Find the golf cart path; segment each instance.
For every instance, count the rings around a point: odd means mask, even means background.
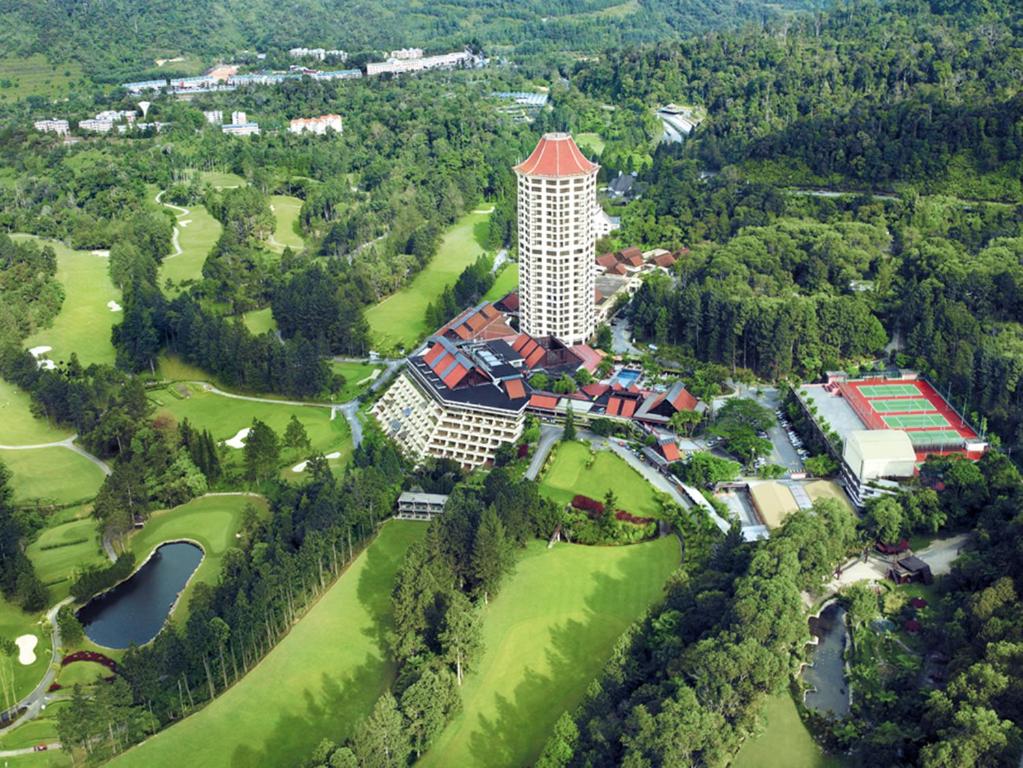
[[[160,190],[155,197],[155,202],[179,212],[174,215],[179,219],[191,214],[189,209],[174,204],[162,202],[162,197],[166,190]],[[183,252],[181,247],[179,238],[180,232],[180,226],[175,222],[172,235],[172,245],[174,249],[174,253],[167,256],[164,258],[172,258],[176,256],[180,256]]]
[[[74,443],[79,435],[75,434],[63,440],[42,444],[20,445],[0,445],[0,450],[31,450],[56,447],[65,448],[85,458],[98,467],[105,476],[109,476],[113,470],[103,461]]]

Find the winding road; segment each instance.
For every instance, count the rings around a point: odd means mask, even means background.
[[[161,190],[155,197],[155,202],[166,207],[170,208],[179,212],[174,215],[179,219],[191,214],[189,209],[174,204],[162,202],[162,198],[166,190]],[[179,237],[180,233],[180,226],[176,223],[173,228],[172,243],[175,252],[165,257],[169,259],[182,254],[183,251],[180,245]]]
[[[20,445],[0,445],[0,450],[9,450],[13,451],[24,450],[30,450],[59,447],[68,449],[88,460],[98,467],[104,475],[110,475],[112,471],[110,467],[100,459],[74,443],[79,435],[75,434],[63,440],[42,444]]]

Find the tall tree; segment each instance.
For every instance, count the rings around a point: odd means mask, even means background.
[[[353,750],[362,768],[405,768],[411,748],[409,736],[404,719],[391,692],[387,690],[377,701],[371,714],[356,727],[352,742]]]
[[[513,548],[506,536],[504,528],[493,506],[488,506],[481,515],[474,539],[471,557],[472,574],[477,588],[486,604],[490,597],[498,592],[502,578],[511,570],[514,557]]]
[[[258,481],[267,479],[276,471],[280,456],[280,444],[276,434],[266,423],[254,418],[244,446],[244,455],[247,477],[251,480]]]
[[[440,636],[440,640],[445,660],[454,667],[459,687],[462,683],[464,673],[471,667],[482,651],[482,613],[478,607],[472,604],[466,596],[460,592],[455,592],[450,596]]]

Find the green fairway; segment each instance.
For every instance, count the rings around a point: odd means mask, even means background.
[[[292,196],[278,195],[272,195],[270,201],[275,220],[275,230],[268,244],[276,250],[282,251],[286,245],[294,250],[302,250],[306,245],[297,227],[299,215],[303,203],[301,199]]]
[[[93,499],[105,478],[100,468],[80,454],[63,447],[50,447],[27,450],[0,450],[0,459],[11,471],[15,502],[19,503],[38,500],[46,504],[66,504]]]
[[[31,721],[27,721],[0,737],[0,750],[11,750],[27,748],[42,743],[51,743],[59,741],[56,728],[56,716],[58,711],[70,705],[63,702],[54,702],[46,706],[45,711]],[[49,765],[40,761],[39,765]]]
[[[101,664],[92,662],[80,661],[62,667],[58,675],[57,682],[64,688],[71,688],[75,685],[87,686],[98,682],[112,675],[111,671]]]
[[[65,298],[60,312],[51,327],[39,331],[24,341],[24,347],[50,346],[48,356],[55,361],[67,360],[72,352],[76,352],[83,366],[93,363],[113,363],[115,358],[110,329],[121,320],[122,312],[109,309],[108,302],[114,302],[119,306],[122,293],[111,283],[108,273],[108,260],[87,251],[73,251],[57,241],[39,240],[40,244],[49,244],[54,248],[58,261],[57,278],[64,288]],[[23,235],[12,235],[16,238],[28,237]]]
[[[369,713],[377,698],[391,683],[396,670],[386,648],[386,637],[391,625],[391,588],[407,547],[425,535],[425,524],[391,521],[383,526],[377,538],[262,662],[232,688],[197,713],[111,762],[110,766],[179,767],[185,754],[193,766],[242,768],[301,764],[323,737],[344,742],[359,719]]]
[[[917,414],[886,416],[881,417],[888,427],[893,429],[916,428],[939,427],[949,427],[951,426],[947,419],[939,413],[929,413],[925,414]]]
[[[921,412],[933,412],[938,410],[927,398],[915,398],[877,399],[870,401],[870,405],[877,413],[898,413]]]
[[[178,507],[153,513],[142,529],[133,533],[127,543],[129,549],[135,553],[137,563],[143,562],[157,546],[166,542],[188,539],[200,545],[204,551],[203,560],[183,592],[173,615],[179,625],[187,619],[188,602],[196,583],[215,584],[220,574],[222,560],[227,549],[235,544],[235,535],[241,528],[246,507],[251,505],[265,514],[267,508],[265,500],[254,496],[207,496],[198,498]]]
[[[209,184],[217,189],[230,188],[241,186],[247,184],[246,180],[242,177],[231,172],[215,171],[205,171],[200,173],[200,179],[202,183]]]
[[[513,262],[505,265],[497,276],[493,285],[483,298],[487,301],[496,301],[518,288],[519,276],[519,265]]]
[[[590,155],[600,156],[605,146],[605,142],[599,134],[590,132],[584,133],[575,134],[574,138],[578,146],[586,153]]]
[[[292,414],[304,425],[311,442],[311,451],[327,453],[351,450],[351,441],[347,423],[341,415],[331,421],[331,410],[324,407],[266,403],[227,397],[205,391],[200,383],[174,384],[175,389],[184,387],[189,396],[179,398],[168,389],[157,390],[150,393],[150,397],[158,406],[157,415],[170,415],[179,423],[187,417],[193,426],[208,429],[218,442],[234,438],[240,430],[250,427],[254,417],[262,421],[282,437]],[[230,460],[242,461],[241,449],[228,448]],[[285,449],[282,453],[284,461],[296,458],[295,452]]]
[[[471,264],[484,252],[483,243],[490,214],[470,213],[460,219],[444,236],[437,253],[425,268],[403,289],[389,296],[366,310],[365,316],[371,330],[371,336],[376,347],[381,350],[392,350],[400,347],[409,348],[427,333],[425,314],[427,306],[438,298],[446,286],[453,284],[464,269]]]
[[[203,205],[195,205],[188,209],[188,213],[177,216],[178,242],[182,252],[176,255],[173,249],[164,259],[160,268],[161,285],[168,278],[178,285],[184,281],[201,279],[203,266],[207,256],[219,238],[222,230],[220,223],[210,215]]]
[[[332,362],[331,367],[334,372],[343,376],[346,382],[344,387],[338,398],[341,402],[346,402],[365,392],[374,379],[371,379],[375,371],[383,371],[383,366],[365,363]]]
[[[19,700],[28,695],[41,680],[52,658],[51,638],[48,626],[44,622],[45,618],[42,612],[35,614],[26,613],[17,606],[0,596],[0,636],[14,641],[21,635],[34,635],[38,641],[34,649],[35,662],[22,666],[17,655],[12,659],[14,674],[16,696]],[[0,659],[0,664],[6,663]]]
[[[476,671],[469,675],[462,689],[463,711],[444,731],[420,764],[424,768],[444,766],[474,766],[478,768],[532,765],[561,714],[578,706],[588,686],[606,662],[619,635],[662,595],[664,582],[679,563],[680,547],[675,536],[644,544],[614,548],[559,544],[549,551],[544,542],[531,542],[498,597],[486,608],[483,633],[485,651]]]
[[[72,434],[71,430],[61,428],[33,415],[30,409],[30,396],[16,386],[0,378],[0,445],[32,445],[62,440]]]
[[[765,729],[763,733],[748,740],[740,750],[732,764],[733,768],[839,768],[844,764],[839,758],[825,755],[812,737],[800,718],[794,701],[787,691],[768,698],[764,711]]]
[[[12,101],[32,96],[39,96],[51,99],[69,96],[73,82],[82,76],[81,66],[77,62],[69,61],[52,65],[43,53],[28,56],[0,58],[0,101]]]
[[[655,495],[655,489],[635,470],[622,459],[610,451],[598,451],[592,467],[585,467],[591,457],[589,445],[578,442],[558,443],[548,469],[541,478],[540,493],[564,504],[569,504],[575,494],[581,494],[597,500],[603,499],[608,490],[613,490],[617,497],[620,508],[636,516],[651,517],[660,517],[661,510]]]
[[[247,312],[242,316],[243,322],[250,332],[256,335],[260,335],[267,332],[276,330],[277,326],[272,316],[272,312],[270,306],[262,309]]]
[[[26,553],[33,564],[37,575],[49,590],[52,603],[67,597],[72,579],[79,570],[91,565],[101,566],[108,562],[102,550],[97,521],[88,515],[61,524],[51,525],[40,532],[36,538],[26,549]]]

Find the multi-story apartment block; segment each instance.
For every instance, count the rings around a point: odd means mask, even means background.
[[[518,178],[518,204],[520,271],[520,314],[523,332],[535,337],[555,337],[568,345],[585,343],[595,331],[595,283],[594,264],[596,237],[594,218],[596,210],[596,181],[599,165],[587,160],[568,133],[550,133],[543,136],[530,156],[514,168]]]
[[[222,125],[224,121],[223,118],[223,110],[209,110],[203,112],[206,122],[212,125]]]
[[[317,117],[307,118],[298,118],[290,120],[289,132],[295,134],[299,134],[307,132],[322,135],[326,134],[328,130],[332,130],[340,135],[343,131],[343,121],[341,116],[336,114],[328,114]]]
[[[78,126],[81,130],[99,133],[109,133],[113,128],[114,123],[110,120],[92,119],[79,120]]]
[[[36,130],[42,132],[51,132],[65,137],[69,132],[70,128],[68,121],[63,119],[45,119],[43,120],[35,121],[33,125]]]

